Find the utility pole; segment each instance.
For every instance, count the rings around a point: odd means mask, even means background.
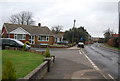
[[[118,10],[119,20],[118,24],[119,22],[119,29],[118,32],[119,30],[118,34],[119,38],[118,36],[118,42],[119,46],[117,47],[120,47],[120,0],[118,3]],[[119,75],[120,69],[120,65],[118,63],[118,80],[120,80],[120,73]],[[119,55],[118,57],[118,61],[120,64],[120,55],[118,54]]]
[[[118,10],[119,20],[118,24],[119,22],[119,29],[118,32],[119,30],[118,34],[120,34],[120,0],[118,3]]]
[[[76,20],[74,20],[73,28],[73,32],[72,43],[74,43],[74,32],[75,24]]]

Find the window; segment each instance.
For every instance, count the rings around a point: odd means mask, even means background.
[[[49,41],[49,36],[39,36],[38,39],[40,41]]]
[[[24,39],[26,39],[26,35],[24,34],[22,37],[22,39],[26,40]]]
[[[20,34],[18,34],[17,37],[17,39],[22,39],[22,35]]]
[[[33,44],[35,43],[35,36],[33,35],[32,34],[29,38],[30,43]]]
[[[25,40],[26,39],[26,35],[24,34],[14,34],[14,39],[23,40]]]
[[[49,41],[49,37],[47,35],[46,40]]]
[[[17,35],[15,33],[14,35],[14,39],[17,39]]]

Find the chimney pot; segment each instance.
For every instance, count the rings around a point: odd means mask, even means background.
[[[39,28],[41,25],[41,23],[38,23]]]

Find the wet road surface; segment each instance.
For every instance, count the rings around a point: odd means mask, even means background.
[[[118,69],[118,63],[119,65],[118,58],[118,51],[116,50],[109,49],[102,46],[102,44],[94,43],[96,44],[93,44],[85,46],[84,50],[85,52],[90,58],[102,71],[107,73],[111,75],[116,79],[118,78],[118,72],[119,74]]]

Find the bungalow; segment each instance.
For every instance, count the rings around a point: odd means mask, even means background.
[[[55,34],[55,40],[54,38],[55,42],[56,43],[63,41],[63,38],[64,32],[60,32],[57,34]]]
[[[38,25],[38,26],[25,25],[17,24],[4,23],[3,25],[2,32],[1,33],[3,38],[12,38],[17,39],[23,42],[28,41],[32,44],[47,44],[52,45],[54,42],[54,35],[51,30],[47,27],[45,26],[41,26],[40,22]]]

